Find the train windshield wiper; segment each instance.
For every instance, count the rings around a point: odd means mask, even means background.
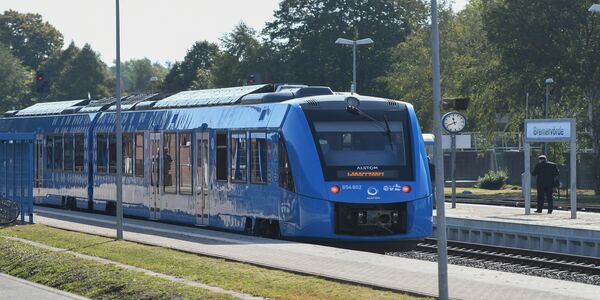
[[[392,135],[388,120],[386,116],[384,114],[384,120],[383,122],[376,119],[370,115],[365,112],[354,106],[349,105],[345,108],[347,112],[362,116],[363,117],[374,122],[375,122],[376,127],[377,126],[384,131],[384,133],[388,138],[389,143],[393,150],[393,148]],[[383,123],[384,125],[380,124]]]

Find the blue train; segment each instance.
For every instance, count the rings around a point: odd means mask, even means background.
[[[122,100],[123,152],[123,187],[124,213],[130,216],[298,240],[376,247],[410,245],[432,234],[432,199],[426,155],[419,125],[412,105],[402,102],[353,94],[337,93],[326,87],[283,85],[254,85],[242,87],[182,92],[166,97],[157,94],[128,96]],[[115,211],[116,140],[114,97],[97,100],[77,100],[34,104],[27,108],[8,112],[0,120],[0,131],[36,133],[35,162],[35,203],[111,213]]]

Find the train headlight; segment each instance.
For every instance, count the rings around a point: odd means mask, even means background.
[[[330,187],[330,191],[335,194],[339,193],[340,191],[340,187],[336,185],[334,185]]]
[[[410,186],[409,185],[406,185],[402,186],[402,192],[407,193],[408,193],[412,190]]]

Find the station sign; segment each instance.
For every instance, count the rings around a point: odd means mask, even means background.
[[[575,119],[537,119],[533,120],[525,120],[525,142],[566,142],[571,141],[575,134]]]

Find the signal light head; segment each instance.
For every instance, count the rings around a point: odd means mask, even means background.
[[[406,185],[402,186],[402,192],[407,193],[409,193],[411,191],[411,187],[409,185]]]
[[[340,187],[336,185],[334,185],[330,187],[330,192],[334,193],[335,194],[339,193],[340,191]]]

